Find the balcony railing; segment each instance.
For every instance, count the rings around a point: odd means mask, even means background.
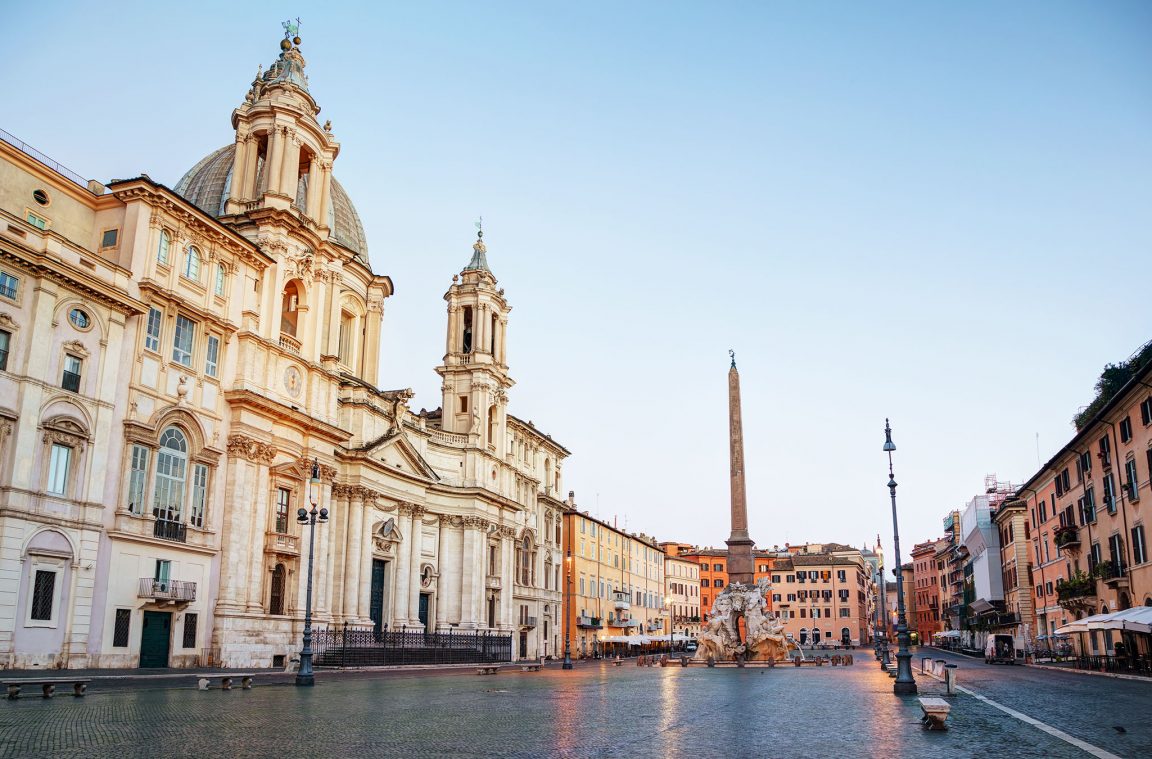
[[[153,533],[154,537],[177,542],[187,542],[186,525],[181,522],[159,519],[154,522],[154,529]]]
[[[62,380],[61,385],[63,389],[73,392],[79,392],[81,376],[80,374],[65,370],[62,374]]]
[[[266,536],[265,550],[272,553],[298,555],[300,550],[300,540],[299,536],[276,532],[268,532]]]
[[[302,344],[302,342],[293,336],[286,333],[281,333],[279,340],[280,347],[289,352],[296,355],[300,355]]]
[[[527,617],[521,617],[520,620],[519,625],[521,629],[534,629],[537,625],[537,618],[533,616],[529,616]]]
[[[588,616],[577,616],[577,627],[585,628],[600,629],[603,627],[601,618]]]
[[[1098,563],[1095,568],[1095,574],[1112,588],[1128,586],[1128,578],[1126,568],[1122,563],[1118,564],[1110,560],[1105,560]]]
[[[158,580],[154,578],[141,578],[139,582],[138,593],[139,598],[185,602],[191,602],[196,600],[197,583],[188,581],[164,580]]]
[[[1053,537],[1055,545],[1060,549],[1075,550],[1079,549],[1081,541],[1079,535],[1079,529],[1073,526],[1063,526],[1056,529]]]

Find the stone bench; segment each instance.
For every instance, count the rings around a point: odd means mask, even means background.
[[[945,699],[930,697],[920,697],[919,701],[923,712],[921,723],[930,730],[947,730],[945,722],[950,712],[950,704]]]
[[[538,663],[534,664],[527,664],[521,665],[521,671],[527,672],[532,671],[541,671],[542,665]]]
[[[498,665],[483,665],[476,668],[476,673],[479,675],[495,675],[499,673],[502,667]]]
[[[240,679],[242,689],[252,689],[253,673],[215,673],[213,674],[203,674],[197,675],[198,681],[198,690],[204,691],[209,690],[213,682],[218,680],[220,685],[220,690],[231,690],[232,688],[234,679]]]
[[[41,687],[43,698],[53,698],[56,685],[72,685],[74,697],[83,697],[86,693],[87,684],[92,680],[88,678],[70,678],[54,677],[50,678],[28,678],[5,680],[3,682],[7,689],[7,699],[19,699],[22,686],[30,686],[37,685]]]

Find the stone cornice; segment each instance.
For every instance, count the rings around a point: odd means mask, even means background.
[[[96,278],[64,261],[7,238],[1,238],[0,243],[0,259],[11,261],[30,276],[44,278],[58,283],[127,316],[147,313],[146,305],[117,287],[113,283]],[[95,256],[85,251],[82,255]],[[17,249],[19,254],[8,248]]]
[[[351,436],[350,432],[291,408],[250,390],[233,390],[224,392],[225,401],[232,406],[251,408],[261,413],[273,416],[281,423],[294,424],[328,442],[336,444],[345,444]]]

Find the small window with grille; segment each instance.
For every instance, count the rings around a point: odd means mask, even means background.
[[[184,617],[182,648],[196,648],[198,614],[194,613],[186,613]]]
[[[130,624],[132,611],[129,609],[116,609],[115,617],[113,643],[113,647],[127,647],[129,644]]]
[[[31,612],[30,616],[32,620],[41,621],[52,621],[54,592],[57,573],[53,571],[37,570],[35,574],[32,598]]]

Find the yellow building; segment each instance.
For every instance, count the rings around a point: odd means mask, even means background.
[[[653,538],[643,534],[631,534],[576,510],[571,493],[564,516],[565,564],[565,634],[570,638],[572,657],[579,658],[605,654],[636,652],[665,634],[665,625],[668,615],[665,606],[665,555]]]

